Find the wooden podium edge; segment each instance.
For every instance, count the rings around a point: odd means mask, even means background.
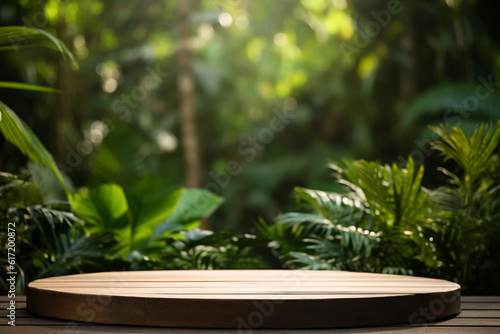
[[[290,299],[210,299],[166,298],[119,296],[104,296],[92,294],[79,294],[39,289],[28,286],[26,291],[27,301],[27,311],[36,315],[70,321],[120,325],[193,328],[216,328],[249,330],[254,329],[310,329],[364,327],[403,324],[420,325],[456,316],[460,313],[461,297],[460,288],[445,292],[425,293],[397,296],[360,298]]]

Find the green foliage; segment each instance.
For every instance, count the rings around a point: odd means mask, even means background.
[[[389,227],[393,226],[404,228],[413,221],[421,219],[420,215],[427,196],[422,192],[420,187],[424,170],[422,165],[417,170],[411,156],[403,169],[394,164],[390,165],[382,165],[377,162],[369,162],[364,160],[356,161],[344,161],[344,166],[337,164],[330,164],[331,168],[337,171],[337,182],[346,186],[350,190],[349,197],[357,200],[364,205],[376,219],[376,225],[381,228],[385,223]]]
[[[10,222],[16,223],[16,259],[19,271],[18,293],[23,293],[25,285],[33,279],[56,275],[104,270],[181,267],[183,250],[173,246],[165,246],[165,237],[174,238],[179,242],[185,241],[185,248],[197,252],[204,241],[215,266],[244,266],[245,261],[250,265],[256,261],[247,261],[245,255],[250,252],[244,240],[248,236],[230,236],[229,241],[242,240],[235,245],[227,244],[226,234],[204,239],[196,245],[196,236],[185,232],[199,226],[199,220],[211,214],[222,202],[221,198],[204,190],[192,189],[173,189],[165,188],[153,178],[147,177],[125,190],[115,184],[104,184],[97,188],[76,193],[70,197],[71,205],[63,201],[54,201],[39,205],[43,200],[37,184],[33,182],[28,174],[17,176],[1,172],[0,195],[2,199],[0,222],[4,227]],[[3,263],[7,264],[7,229],[0,231]],[[162,259],[167,259],[176,253],[180,259],[171,263],[161,263]],[[2,277],[6,276],[7,268],[2,263]],[[2,289],[7,289],[6,281],[2,278]],[[203,260],[207,266],[209,260]]]
[[[498,235],[498,164],[496,131],[479,129],[471,140],[457,129],[436,131],[444,140],[434,144],[447,160],[444,172],[448,182],[439,188],[440,179],[430,175],[431,191],[421,187],[424,169],[410,160],[403,166],[361,160],[332,164],[338,183],[324,183],[324,162],[327,156],[334,159],[362,157],[389,161],[408,149],[426,123],[459,121],[463,129],[480,120],[498,118],[498,80],[499,36],[495,12],[484,1],[432,2],[404,2],[404,10],[361,46],[362,32],[373,19],[372,13],[386,8],[387,1],[348,1],[345,9],[340,1],[195,1],[188,19],[193,47],[191,58],[196,90],[197,117],[204,182],[221,185],[228,162],[238,161],[242,171],[219,188],[227,204],[210,219],[214,227],[247,230],[257,215],[269,220],[286,207],[287,195],[296,185],[323,190],[295,188],[300,207],[278,217],[277,224],[258,223],[258,238],[237,238],[249,243],[237,246],[229,232],[184,234],[220,205],[220,198],[203,192],[178,189],[184,174],[179,126],[176,51],[177,7],[181,1],[129,0],[126,7],[119,1],[68,0],[42,2],[22,1],[9,19],[13,22],[46,14],[48,33],[35,28],[0,27],[0,50],[20,51],[2,54],[2,76],[12,81],[0,82],[0,87],[56,93],[42,84],[53,85],[69,94],[31,94],[7,95],[0,104],[0,131],[31,160],[47,165],[67,188],[66,193],[85,225],[79,222],[52,224],[44,218],[54,206],[36,206],[47,201],[37,176],[0,174],[4,210],[0,215],[4,222],[9,208],[17,208],[34,232],[42,228],[51,239],[53,227],[62,237],[56,250],[43,239],[43,233],[30,234],[40,248],[47,247],[54,258],[41,263],[27,276],[34,277],[42,270],[58,273],[63,262],[72,263],[79,270],[90,270],[91,262],[79,258],[74,263],[62,253],[74,254],[71,245],[97,245],[84,238],[115,236],[120,247],[107,249],[113,258],[92,259],[103,268],[217,268],[253,266],[252,242],[259,249],[263,238],[281,263],[270,257],[273,266],[360,270],[433,275],[458,280],[481,291],[480,275],[486,276],[497,288],[498,267],[494,262],[499,255],[492,237]],[[80,157],[78,166],[68,166],[77,185],[89,187],[76,194],[54,165],[67,157],[67,143]],[[0,164],[15,172],[25,161],[9,152],[10,145],[0,145]],[[487,99],[480,99],[477,110],[469,112],[480,76],[491,82]],[[56,57],[40,55],[36,60],[25,48],[40,47],[58,51]],[[67,71],[63,57],[76,66],[70,47],[84,70],[76,73]],[[276,115],[289,115],[288,124],[278,131],[272,128]],[[233,18],[231,26],[222,26],[217,18],[225,11]],[[264,138],[265,129],[273,130],[271,142]],[[51,143],[53,158],[40,142]],[[65,131],[45,131],[47,123]],[[12,110],[28,111],[19,118]],[[61,198],[58,188],[51,199]],[[0,20],[9,20],[8,9]],[[11,5],[1,3],[1,11]],[[150,173],[156,178],[141,177]]]
[[[365,221],[368,217],[360,202],[338,194],[301,188],[296,188],[295,193],[299,202],[305,202],[313,208],[316,213],[285,213],[277,217],[277,225],[282,225],[290,229],[291,233],[297,244],[302,242],[304,246],[301,252],[289,251],[290,258],[287,262],[293,267],[300,267],[304,269],[328,269],[367,270],[359,265],[360,259],[369,257],[373,247],[378,241],[378,234],[355,226],[366,225]],[[289,243],[288,238],[279,238],[275,231],[267,231],[266,235],[278,241],[277,247],[284,243]],[[355,254],[361,254],[357,258]],[[310,255],[305,253],[315,254]]]
[[[498,91],[494,92],[471,113],[474,101],[454,114],[454,103],[464,105],[465,98],[474,96],[481,77],[493,83],[488,90],[480,88],[483,97],[499,82],[498,57],[499,36],[494,9],[484,1],[460,1],[453,5],[445,1],[400,3],[404,10],[392,17],[375,37],[363,32],[375,22],[372,14],[387,10],[387,1],[298,1],[278,0],[266,1],[193,1],[188,21],[192,41],[191,66],[195,81],[198,131],[203,182],[211,183],[210,172],[220,173],[229,161],[238,160],[243,170],[220,193],[228,203],[211,220],[214,227],[248,230],[257,215],[271,220],[286,204],[287,196],[295,185],[331,190],[324,180],[323,164],[326,159],[357,158],[390,160],[410,151],[414,140],[428,123],[460,119],[462,125],[494,117],[498,111]],[[58,44],[31,30],[20,30],[17,34],[24,37],[12,45],[20,50],[2,56],[4,79],[55,86],[68,93],[60,96],[23,94],[9,96],[9,106],[17,112],[28,110],[22,117],[49,147],[59,163],[64,163],[68,144],[71,148],[86,147],[79,154],[83,161],[77,166],[67,166],[74,171],[76,185],[95,186],[102,183],[117,183],[125,187],[147,173],[155,174],[166,182],[179,184],[184,175],[181,145],[173,145],[167,150],[162,149],[158,139],[165,134],[181,143],[176,57],[179,1],[129,0],[126,7],[119,1],[67,0],[56,2],[21,1],[13,12],[7,2],[0,5],[6,14],[0,18],[4,25],[46,17],[44,28],[62,40],[75,55],[82,69],[76,73],[70,72],[57,54],[34,58],[24,47],[44,43],[56,50]],[[257,139],[261,129],[268,128],[277,108],[295,117],[267,143],[259,142],[264,148],[252,150],[251,145],[242,145],[249,136]],[[12,171],[24,162],[5,146],[0,148],[7,159],[0,161],[0,169]],[[224,11],[233,17],[231,26],[222,26],[217,18]],[[37,131],[46,124],[66,131]],[[110,128],[103,130],[93,126],[104,121]],[[134,99],[139,88],[144,98]],[[160,72],[161,76],[151,76],[151,70]]]
[[[442,139],[434,143],[434,147],[441,152],[445,160],[452,160],[460,167],[456,173],[444,168],[439,168],[447,178],[447,184],[428,193],[441,210],[437,218],[446,225],[445,229],[436,234],[436,239],[443,261],[446,265],[442,270],[447,274],[462,283],[464,291],[482,294],[500,291],[500,284],[497,278],[500,272],[500,266],[497,260],[500,255],[500,249],[497,238],[500,233],[500,169],[499,158],[497,153],[500,139],[500,119],[494,128],[491,124],[487,126],[481,124],[469,138],[459,129],[442,126],[432,128]]]
[[[0,172],[0,193],[2,196],[2,201],[0,201],[0,219],[6,219],[8,206],[15,207],[28,206],[40,203],[43,199],[39,193],[37,184],[29,181],[31,177],[26,171],[22,174],[16,175],[4,172]]]
[[[34,279],[65,274],[89,271],[93,268],[99,268],[95,259],[106,258],[108,254],[113,254],[118,244],[117,238],[111,233],[98,233],[90,234],[84,231],[82,222],[69,211],[54,208],[50,205],[45,206],[38,205],[31,207],[9,209],[9,217],[17,224],[23,227],[25,231],[18,230],[20,240],[33,248],[22,258],[30,257],[33,268],[27,268],[23,270],[36,269],[38,272]]]
[[[146,177],[128,189],[124,190],[117,184],[105,184],[93,189],[74,194],[71,198],[72,207],[75,214],[86,222],[88,231],[111,231],[119,236],[122,249],[121,254],[126,257],[136,251],[147,255],[160,245],[155,240],[165,233],[174,229],[193,228],[197,226],[196,222],[212,213],[222,202],[221,198],[205,190],[193,189],[178,189],[174,190],[163,187],[154,178]]]
[[[256,247],[264,248],[266,243],[264,239],[258,239],[255,235],[245,234],[240,234],[230,231],[217,232],[196,230],[178,232],[165,239],[166,247],[162,252],[162,262],[167,269],[259,269],[268,268],[268,264],[256,253]]]
[[[128,207],[124,192],[122,188],[115,184],[105,184],[95,189],[89,190],[74,194],[71,199],[71,203],[73,210],[77,216],[87,222],[87,229],[95,231],[102,229],[110,229],[119,230],[119,228],[125,229],[128,224],[127,213],[128,215]]]
[[[53,157],[35,134],[17,114],[0,100],[0,130],[7,140],[13,144],[25,155],[34,162],[39,163],[48,167],[52,170],[67,192],[70,193],[58,169]],[[75,69],[78,68],[76,61],[66,45],[56,37],[49,33],[40,29],[23,27],[9,26],[11,27],[0,27],[0,50],[12,50],[16,51],[20,48],[35,47],[42,47],[53,48],[57,50],[65,57],[69,57],[72,65]],[[9,88],[47,92],[57,92],[59,91],[37,85],[33,85],[9,82],[0,82],[0,88]]]
[[[64,57],[69,58],[70,62],[74,69],[78,69],[78,65],[73,55],[66,45],[59,39],[53,35],[41,29],[35,28],[30,28],[23,26],[9,26],[5,27],[0,27],[0,51],[18,51],[19,49],[30,48],[50,48],[56,50]]]
[[[112,254],[117,245],[117,241],[114,235],[108,232],[92,234],[86,232],[81,221],[73,215],[67,203],[62,209],[61,204],[31,204],[41,202],[42,197],[36,185],[25,176],[21,177],[3,173],[0,188],[2,203],[0,220],[4,227],[12,223],[16,225],[16,240],[14,251],[17,255],[16,266],[19,273],[17,285],[17,293],[23,293],[26,285],[30,280],[48,276],[103,269],[97,262],[107,258],[108,254]],[[0,132],[25,155],[33,162],[48,167],[60,182],[68,195],[70,191],[52,156],[32,130],[7,105],[0,101]],[[16,50],[29,47],[42,47],[55,48],[64,56],[68,56],[74,68],[78,68],[76,62],[68,48],[58,39],[45,31],[23,27],[0,27],[0,50]],[[8,252],[7,229],[0,231],[0,240],[3,264],[1,271],[2,276],[1,287],[2,292],[7,291],[6,277]],[[8,82],[0,82],[0,88],[8,88],[47,92],[59,92],[53,89],[36,85]]]
[[[20,119],[14,111],[13,111],[6,105],[0,101],[0,130],[7,140],[14,144],[24,154],[31,160],[34,162],[42,164],[50,168],[64,187],[66,188],[62,175],[59,171],[52,155],[48,151],[32,130],[27,126],[25,122]]]
[[[0,233],[1,255],[0,275],[2,276],[0,290],[4,294],[8,288],[6,283],[8,254],[7,229],[8,223],[15,223],[16,239],[15,245],[17,277],[17,293],[22,294],[27,283],[34,279],[57,275],[94,271],[112,268],[126,268],[125,264],[115,263],[118,259],[113,259],[112,255],[117,251],[118,239],[111,233],[89,233],[85,231],[83,222],[74,215],[70,210],[69,204],[65,202],[55,202],[35,205],[31,203],[43,201],[37,186],[26,174],[17,176],[3,173],[0,182],[0,225],[4,227]]]
[[[500,138],[500,119],[494,128],[491,124],[488,128],[482,123],[469,138],[461,129],[457,128],[448,129],[444,126],[436,127],[431,127],[435,133],[439,135],[442,141],[435,142],[433,146],[436,150],[440,151],[446,160],[454,160],[465,171],[464,180],[467,183],[474,183],[481,177],[483,172],[490,167],[492,155],[497,148]],[[463,184],[463,189],[468,188],[467,184]]]
[[[16,245],[22,254],[17,260],[19,272],[18,292],[22,293],[25,286],[30,280],[47,276],[106,269],[122,269],[136,264],[143,254],[153,255],[164,245],[156,240],[171,230],[191,229],[197,226],[200,219],[207,217],[221,204],[223,199],[204,190],[194,189],[172,189],[165,187],[155,178],[145,177],[125,190],[117,184],[107,183],[93,189],[72,193],[58,169],[53,157],[30,128],[8,107],[0,101],[0,130],[8,140],[20,149],[31,161],[48,167],[62,184],[71,204],[64,202],[51,203],[40,205],[43,197],[36,184],[28,180],[27,176],[19,177],[5,173],[0,174],[1,180],[0,189],[3,200],[2,226],[12,222],[16,224]],[[6,44],[5,40],[17,35],[15,43],[1,48],[17,50],[18,43],[24,43],[23,47],[42,37],[48,38],[52,44],[36,43],[31,46],[53,46],[64,55],[68,55],[75,62],[67,47],[55,37],[41,30],[10,27],[0,29],[0,45]],[[2,82],[0,87],[55,92],[49,88],[33,85]],[[7,253],[7,233],[3,230],[0,235],[3,255]],[[28,196],[27,190],[36,190],[37,195],[28,206],[27,201],[32,199],[33,195]],[[32,164],[31,169],[41,176],[46,172]],[[8,266],[2,266],[2,276],[6,274]],[[2,279],[2,289],[7,289],[6,281]],[[6,265],[8,260],[2,260]]]
[[[292,212],[279,215],[276,219],[276,224],[269,226],[262,222],[258,226],[260,233],[273,242],[272,246],[285,264],[294,268],[313,269],[334,269],[407,274],[430,275],[460,282],[465,293],[499,293],[500,287],[497,277],[500,273],[500,266],[496,260],[500,255],[497,238],[500,233],[500,165],[497,153],[500,139],[500,120],[495,127],[480,125],[469,137],[458,127],[441,126],[431,128],[441,140],[433,142],[433,147],[442,153],[445,161],[452,160],[456,163],[459,173],[454,173],[442,167],[438,168],[449,179],[446,184],[431,190],[424,188],[422,182],[424,171],[423,166],[416,167],[410,156],[404,167],[360,160],[356,161],[344,160],[342,164],[329,164],[334,169],[336,182],[344,186],[344,192],[336,193],[300,188],[294,189],[299,204],[307,203],[308,212]]]
[[[497,91],[489,92],[485,86],[480,92],[483,96],[486,91],[486,97],[479,99],[477,85],[469,84],[444,84],[428,90],[415,99],[402,115],[401,120],[401,126],[406,127],[412,124],[417,120],[425,117],[429,118],[438,117],[444,114],[446,118],[455,119],[466,119],[473,118],[477,120],[490,119],[496,119],[500,111],[500,93]]]
[[[410,261],[415,261],[417,257],[428,252],[425,246],[426,240],[420,236],[420,232],[417,226],[427,226],[426,221],[427,215],[423,205],[427,202],[427,196],[421,189],[421,183],[424,167],[416,168],[411,157],[404,168],[400,168],[396,165],[381,165],[376,162],[346,160],[341,164],[329,164],[335,170],[337,182],[345,186],[346,192],[342,194],[299,188],[295,190],[298,199],[308,204],[314,213],[288,213],[277,216],[277,224],[286,224],[290,228],[301,233],[295,236],[301,238],[307,246],[302,252],[289,251],[290,263],[306,269],[333,269],[375,271],[383,271],[389,268],[405,268]]]

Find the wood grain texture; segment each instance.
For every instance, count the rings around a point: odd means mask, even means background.
[[[27,310],[33,314],[65,320],[109,324],[198,328],[229,328],[245,330],[268,328],[336,328],[378,326],[397,324],[424,324],[457,315],[460,311],[460,285],[442,280],[404,276],[333,271],[245,270],[222,270],[218,271],[155,271],[98,273],[66,276],[38,280],[30,283],[27,292]]]

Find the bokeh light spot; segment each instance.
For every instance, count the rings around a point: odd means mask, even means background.
[[[282,33],[278,33],[274,35],[274,39],[273,39],[275,44],[279,46],[283,46],[287,44],[288,43],[288,39],[286,35]]]
[[[227,27],[231,26],[233,21],[232,17],[229,13],[225,12],[222,12],[218,17],[218,21],[221,25],[222,26],[227,28]]]

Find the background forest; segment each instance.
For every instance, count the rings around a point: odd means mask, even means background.
[[[500,26],[496,23],[497,5],[487,0],[441,0],[437,1],[285,0],[261,1],[231,0],[35,0],[3,0],[0,4],[0,27],[21,26],[42,29],[58,37],[75,57],[76,71],[68,57],[48,48],[27,49],[25,41],[12,34],[9,53],[0,51],[0,80],[52,87],[60,93],[0,89],[0,99],[20,116],[47,147],[64,177],[66,190],[48,169],[29,161],[13,144],[0,136],[1,203],[2,225],[13,219],[28,226],[17,235],[23,241],[26,281],[47,275],[108,269],[278,268],[341,269],[433,276],[459,281],[468,293],[500,293],[497,239],[500,235],[499,171],[498,152],[500,105]]]

